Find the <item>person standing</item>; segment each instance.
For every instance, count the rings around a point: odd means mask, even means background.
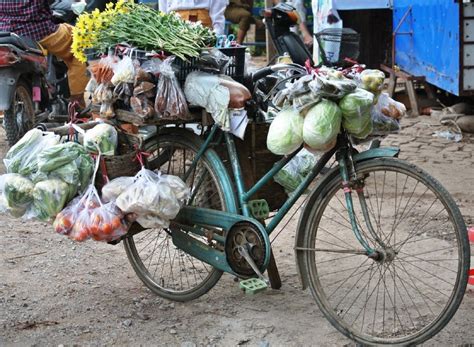
[[[292,0],[288,2],[288,3],[292,5],[296,10],[298,14],[300,20],[299,27],[299,32],[300,30],[302,37],[303,35],[303,42],[310,48],[313,44],[313,36],[309,30],[307,26],[307,22],[306,18],[307,16],[306,9],[304,4],[304,0]]]
[[[48,0],[4,0],[0,2],[0,31],[11,32],[21,36],[27,37],[37,42],[50,53],[63,60],[68,69],[68,79],[70,91],[70,101],[78,101],[82,108],[85,106],[84,97],[84,91],[89,79],[87,72],[86,65],[78,61],[73,55],[71,51],[72,39],[72,26],[68,24],[55,24],[53,21],[53,16],[49,6]]]
[[[225,21],[224,12],[228,4],[228,0],[159,0],[159,10],[166,13],[173,11],[179,14],[184,20],[188,20],[194,22],[200,21],[205,26],[212,28],[217,35],[221,35],[224,34],[225,28]]]
[[[239,25],[239,28],[237,36],[237,43],[241,45],[245,38],[246,34],[249,29],[251,24],[256,24],[257,28],[263,27],[263,22],[260,20],[255,18],[252,13],[253,5],[253,0],[230,0],[230,4],[225,11],[225,18],[231,22]]]

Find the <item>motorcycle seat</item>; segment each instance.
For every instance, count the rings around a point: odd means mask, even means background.
[[[17,35],[13,33],[7,32],[0,32],[0,44],[10,44],[24,50],[40,54],[42,54],[42,50],[38,43],[30,38]]]

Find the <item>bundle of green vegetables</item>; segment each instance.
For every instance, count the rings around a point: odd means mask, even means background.
[[[59,137],[51,133],[44,133],[38,129],[32,129],[25,134],[14,146],[12,146],[5,156],[4,163],[8,173],[17,173],[26,176],[34,175],[38,168],[38,154],[45,149],[55,145],[59,143]]]
[[[89,185],[93,169],[93,161],[90,155],[82,145],[72,142],[58,143],[59,137],[51,133],[44,133],[40,130],[34,129],[29,132],[14,146],[6,153],[5,162],[8,173],[0,177],[0,209],[16,217],[37,218],[43,220],[54,218],[75,195]]]
[[[66,142],[68,143],[59,144],[41,152],[38,157],[38,167],[40,172],[46,177],[53,177],[62,179],[65,182],[71,185],[78,187],[83,190],[88,186],[93,170],[93,160],[82,145],[74,142]]]
[[[194,23],[181,19],[178,14],[173,13],[165,14],[166,13],[156,11],[145,5],[130,3],[126,3],[123,11],[114,16],[111,20],[98,34],[96,43],[99,48],[104,51],[118,44],[127,43],[135,47],[146,50],[160,50],[174,55],[184,60],[190,57],[198,57],[202,48],[212,46],[215,42],[215,35],[211,29],[205,27],[199,23]]]

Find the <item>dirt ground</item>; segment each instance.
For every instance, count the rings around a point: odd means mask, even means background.
[[[314,345],[323,346],[346,345],[352,343],[333,328],[318,309],[309,292],[300,289],[293,253],[294,237],[298,214],[297,214],[274,244],[277,262],[283,282],[281,290],[268,290],[253,296],[245,295],[231,276],[225,274],[216,287],[199,299],[186,303],[171,302],[154,295],[138,279],[127,260],[123,247],[91,242],[79,244],[54,233],[50,225],[38,222],[27,222],[0,215],[0,345],[128,345],[227,346],[238,345],[261,346],[280,346]],[[459,144],[432,137],[433,131],[439,127],[427,116],[412,120],[406,120],[401,134],[389,136],[384,143],[390,145],[401,145],[402,157],[418,164],[443,183],[459,203],[468,224],[474,224],[474,137],[466,138]],[[468,289],[459,311],[445,329],[431,340],[426,345],[458,345],[474,343],[474,286]],[[0,148],[2,158],[6,148],[3,131],[0,135]]]

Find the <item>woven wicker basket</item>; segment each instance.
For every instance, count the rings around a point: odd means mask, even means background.
[[[136,147],[141,148],[141,139],[139,136],[119,131],[118,134],[118,146],[117,150],[118,154],[113,156],[105,156],[101,158],[101,163],[96,177],[95,184],[98,189],[101,189],[106,183],[105,175],[110,180],[118,177],[127,176],[134,176],[141,168],[140,164],[136,159]]]

